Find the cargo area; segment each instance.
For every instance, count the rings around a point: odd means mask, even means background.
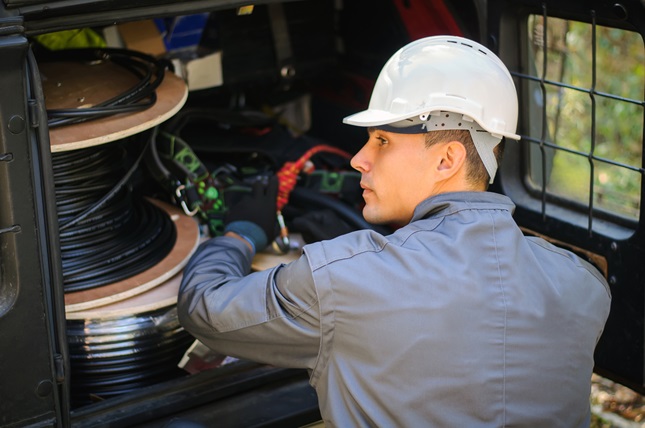
[[[75,27],[28,5],[25,10],[45,27],[65,26],[61,31],[36,30],[29,36],[31,71],[37,80],[34,92],[46,114],[50,154],[43,153],[43,173],[49,199],[50,234],[51,262],[60,266],[61,284],[54,276],[52,296],[60,311],[49,315],[58,322],[58,373],[65,375],[62,384],[42,383],[40,396],[61,400],[63,417],[73,426],[157,426],[180,416],[193,421],[221,420],[223,426],[300,426],[319,420],[315,394],[308,384],[306,372],[269,367],[214,354],[198,344],[178,323],[175,306],[182,268],[201,241],[221,234],[225,210],[258,181],[278,172],[288,188],[277,202],[286,233],[254,260],[254,269],[264,269],[296,258],[304,244],[363,228],[376,228],[361,218],[360,176],[349,166],[349,158],[365,143],[365,131],[342,124],[342,118],[367,105],[374,80],[387,57],[410,38],[447,33],[462,33],[452,9],[442,2],[403,5],[371,2],[298,1],[213,8],[190,14],[170,14],[152,6],[144,18],[100,23],[127,14],[102,12]],[[357,22],[384,22],[377,31],[366,32]],[[464,19],[477,20],[470,10]],[[386,233],[396,227],[377,227]],[[36,410],[25,405],[24,414]]]
[[[264,269],[296,258],[303,244],[333,237],[360,228],[375,228],[361,217],[360,175],[349,166],[349,158],[364,144],[365,134],[342,123],[342,117],[367,104],[375,76],[389,51],[410,37],[403,18],[393,21],[388,32],[380,35],[387,46],[355,30],[352,23],[369,10],[375,20],[397,12],[393,5],[372,6],[324,1],[255,5],[184,16],[134,21],[107,27],[74,29],[35,36],[33,46],[47,110],[62,266],[69,363],[71,407],[74,411],[155,385],[239,362],[193,344],[194,340],[179,325],[174,305],[183,267],[201,241],[221,234],[227,209],[256,183],[278,173],[281,189],[277,207],[287,232],[255,259],[254,269]],[[451,14],[445,8],[445,24],[426,28],[427,35],[445,32],[448,24],[457,28]]]
[[[262,270],[297,258],[303,245],[368,227],[387,234],[399,225],[374,226],[363,220],[360,176],[348,162],[366,141],[366,130],[342,124],[343,117],[367,107],[375,78],[390,55],[410,40],[442,33],[468,37],[491,46],[510,67],[520,94],[522,143],[511,148],[491,190],[509,195],[518,205],[516,214],[525,231],[572,249],[596,265],[614,288],[614,310],[597,350],[599,390],[611,379],[642,393],[645,299],[643,286],[642,181],[643,92],[645,77],[638,75],[636,89],[608,96],[635,125],[629,153],[595,152],[596,136],[586,149],[556,140],[559,118],[571,118],[554,107],[556,95],[579,83],[539,74],[542,63],[568,54],[545,49],[601,26],[634,35],[634,63],[645,57],[642,39],[645,12],[639,1],[623,2],[629,16],[620,20],[618,9],[599,4],[497,1],[415,0],[400,1],[334,0],[243,3],[212,0],[200,2],[49,2],[5,0],[0,21],[0,86],[7,99],[0,107],[0,280],[0,344],[5,350],[0,362],[6,381],[0,383],[0,426],[159,427],[174,420],[221,426],[303,426],[320,421],[316,397],[305,371],[276,368],[213,353],[196,343],[177,321],[176,302],[182,269],[201,241],[222,234],[225,211],[258,182],[278,173],[281,189],[277,206],[283,234],[254,259],[253,269]],[[584,161],[578,180],[559,176],[559,164]],[[619,167],[622,186],[609,187],[593,167],[613,177]],[[608,30],[606,40],[611,48],[625,41]],[[553,176],[572,186],[547,184]],[[577,34],[571,21],[586,25]],[[601,88],[600,99],[613,89]],[[585,116],[593,109],[582,102]],[[591,194],[581,195],[577,183]]]

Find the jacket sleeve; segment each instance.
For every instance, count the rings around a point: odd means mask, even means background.
[[[219,237],[209,240],[201,245],[185,267],[178,297],[179,320],[186,330],[210,348],[223,354],[278,366],[310,369],[314,366],[320,347],[320,322],[318,301],[310,268],[305,255],[287,265],[280,265],[268,270],[250,273],[253,253],[242,241],[229,237]]]

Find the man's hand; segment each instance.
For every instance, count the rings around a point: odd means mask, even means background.
[[[250,192],[241,197],[239,201],[230,208],[225,218],[225,232],[233,232],[250,241],[256,251],[262,250],[277,236],[276,219],[276,202],[278,187],[278,179],[276,175],[269,177],[260,177],[252,184]]]

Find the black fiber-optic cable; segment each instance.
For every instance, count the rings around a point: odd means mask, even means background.
[[[60,234],[59,232],[64,288],[65,292],[80,291],[120,281],[145,271],[160,261],[170,252],[176,240],[176,231],[170,218],[159,208],[145,199],[136,196],[131,184],[131,179],[139,164],[145,149],[127,169],[127,154],[122,144],[110,145],[52,154],[52,158]]]
[[[86,49],[70,49],[54,51],[41,52],[38,58],[39,62],[65,61],[74,62],[85,62],[108,61],[119,66],[135,76],[139,80],[136,84],[123,92],[109,99],[96,104],[91,107],[62,109],[47,109],[49,128],[77,123],[121,113],[130,113],[145,110],[156,103],[156,89],[162,84],[166,69],[171,65],[167,60],[157,59],[152,56],[134,50],[111,48]]]
[[[95,402],[97,398],[104,399],[119,395],[175,377],[184,376],[185,372],[177,368],[177,362],[194,339],[180,326],[175,306],[149,312],[114,318],[85,320],[68,320],[67,329],[71,366],[71,398],[75,407]]]

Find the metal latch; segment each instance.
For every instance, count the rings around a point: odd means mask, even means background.
[[[17,34],[24,34],[23,18],[19,16],[15,17],[11,17],[5,18],[0,19],[0,36],[7,36]]]
[[[4,234],[5,233],[17,233],[21,232],[21,228],[20,225],[14,225],[7,228],[0,228],[0,235]]]
[[[189,209],[186,202],[186,198],[184,197],[186,186],[181,184],[176,188],[175,193],[176,198],[179,202],[185,214],[192,217],[199,211],[198,207],[192,210]]]

